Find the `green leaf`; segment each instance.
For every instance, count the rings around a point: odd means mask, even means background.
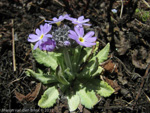
[[[92,77],[94,77],[100,74],[103,70],[104,69],[100,66],[98,66],[98,68],[96,72],[92,74]]]
[[[77,69],[78,68],[77,70],[79,70],[81,64],[86,62],[92,51],[92,48],[88,47],[86,48],[84,48],[81,50],[80,57],[79,61],[77,67],[78,65]]]
[[[49,87],[44,93],[38,103],[38,105],[42,108],[46,108],[51,107],[56,103],[56,99],[59,97],[59,93],[57,89],[53,86],[54,87]]]
[[[109,43],[99,52],[97,52],[99,53],[90,60],[90,61],[95,59],[98,58],[98,62],[101,63],[105,61],[105,59],[106,61],[109,53],[110,45]]]
[[[65,85],[71,84],[66,80],[66,79],[64,75],[64,73],[59,65],[56,70],[56,77],[59,82]]]
[[[44,73],[40,70],[39,72],[41,73],[35,73],[33,70],[27,69],[26,73],[28,73],[28,76],[31,75],[44,84],[48,84],[52,83],[57,82],[57,81],[54,76],[45,74],[42,74]]]
[[[74,71],[78,71],[77,70],[78,63],[80,59],[80,56],[82,48],[81,46],[77,46],[76,48],[72,48],[70,49],[71,51],[71,59],[72,65],[74,69]]]
[[[79,105],[80,101],[80,99],[78,95],[76,93],[75,95],[69,96],[67,96],[69,108],[70,112],[71,112],[77,109]]]
[[[82,88],[84,89],[80,89],[77,93],[79,95],[81,102],[81,104],[85,106],[85,107],[90,109],[94,107],[93,106],[97,104],[98,103],[98,99],[94,91],[92,90],[86,90],[86,88]]]
[[[95,56],[97,51],[98,51],[99,46],[99,42],[97,40],[96,43],[95,47],[93,51],[93,56]]]
[[[67,75],[68,81],[72,81],[75,77],[75,73],[72,74],[70,71],[70,68],[68,68],[64,70],[64,74]]]
[[[51,67],[54,71],[58,65],[57,62],[57,58],[58,54],[53,52],[49,52],[47,53],[46,51],[42,51],[38,48],[34,50],[33,51],[32,49],[33,54],[33,56],[38,63],[41,64],[42,64],[47,67]],[[33,45],[31,45],[32,48],[33,49]]]
[[[84,68],[80,74],[79,73],[79,77],[86,77],[86,78],[90,77],[97,71],[98,67],[98,62],[96,58],[95,61],[93,60],[89,62],[88,63],[88,64],[84,66]]]
[[[114,90],[110,85],[109,86],[107,82],[101,81],[100,83],[100,87],[98,91],[97,89],[97,93],[104,97],[109,97],[113,92],[114,94]]]

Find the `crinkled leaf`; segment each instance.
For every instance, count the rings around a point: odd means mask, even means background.
[[[28,69],[27,68],[26,74],[27,72],[29,76],[30,75],[34,77],[38,80],[44,84],[48,84],[53,83],[58,81],[53,77],[55,76],[44,74],[40,69],[40,73],[37,73],[32,70]]]
[[[86,90],[86,88],[82,88],[84,89],[80,89],[77,93],[79,95],[81,102],[81,104],[85,106],[85,107],[90,109],[93,108],[93,107],[96,103],[97,105],[98,99],[94,91],[92,90]]]
[[[56,103],[56,99],[59,97],[59,93],[57,89],[55,88],[57,87],[52,86],[54,87],[49,87],[44,93],[38,103],[38,105],[42,108],[46,108],[51,107]]]
[[[109,97],[113,92],[114,94],[114,90],[110,85],[109,86],[107,82],[101,81],[100,84],[100,88],[101,89],[97,90],[97,93],[104,97]]]
[[[44,51],[42,51],[38,48],[32,51],[33,52],[33,56],[38,63],[41,64],[42,64],[47,67],[51,67],[54,71],[58,65],[57,62],[57,58],[56,60],[57,53],[52,52],[48,52],[48,53]],[[31,46],[33,50],[33,45],[31,45]]]
[[[109,83],[96,79],[92,78],[94,79],[91,79],[87,82],[82,85],[88,89],[86,90],[93,90],[97,92],[97,94],[100,94],[98,95],[105,97],[109,97],[113,92],[114,94],[114,89],[109,85],[107,84]]]
[[[107,60],[109,52],[110,46],[109,42],[100,52],[97,52],[99,53],[90,60],[90,61],[95,59],[98,58],[98,62],[101,63],[105,61],[106,60]]]
[[[76,110],[78,108],[80,101],[80,99],[78,95],[76,93],[75,95],[67,96],[69,108],[70,112]]]

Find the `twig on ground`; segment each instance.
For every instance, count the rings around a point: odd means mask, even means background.
[[[150,97],[144,92],[145,95],[149,102],[150,102]]]
[[[53,0],[56,2],[60,5],[64,7],[65,7],[65,5],[59,1],[57,0]]]
[[[141,0],[148,6],[146,7],[150,8],[150,6],[145,0]]]
[[[14,30],[13,23],[14,25],[14,20],[12,18],[12,49],[13,61],[13,71],[16,71],[16,65],[15,52],[15,45],[14,34]]]
[[[121,2],[121,7],[120,18],[122,18],[123,8],[124,4],[123,6],[123,2],[124,1],[120,0]]]
[[[142,80],[137,96],[136,94],[135,102],[133,106],[134,108],[135,106],[137,101],[140,96],[142,90],[145,82],[145,80],[147,76],[150,69],[150,63],[147,68],[143,77],[142,76]]]
[[[133,78],[135,76],[139,77],[140,78],[141,78],[140,74],[134,72],[130,72],[124,64],[118,57],[114,56],[112,57],[115,58],[120,64],[121,62],[121,64],[125,70],[125,73],[131,77]]]

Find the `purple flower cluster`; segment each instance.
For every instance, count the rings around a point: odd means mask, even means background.
[[[51,39],[52,35],[47,33],[51,30],[52,27],[53,26],[46,23],[44,25],[40,25],[40,29],[37,28],[35,32],[36,32],[36,36],[35,34],[30,34],[28,40],[30,42],[36,42],[36,43],[33,49],[34,50],[38,47],[42,50],[52,51],[55,47],[56,45],[54,41],[49,39],[50,37]],[[51,49],[46,46],[48,44],[50,44],[52,46],[54,47],[51,47]],[[43,45],[44,44],[46,45]],[[49,49],[46,49],[47,48]]]
[[[52,27],[51,23],[52,24],[57,24],[58,28],[60,26],[62,21],[65,20],[65,19],[70,21],[75,25],[74,30],[68,30],[69,35],[68,33],[67,36],[65,32],[65,34],[67,37],[64,43],[64,46],[70,46],[71,44],[71,42],[67,39],[69,38],[75,40],[79,45],[87,47],[91,47],[96,44],[95,42],[97,38],[92,36],[95,34],[93,33],[95,32],[91,31],[84,35],[84,30],[83,26],[91,26],[91,24],[86,23],[89,22],[89,19],[84,19],[84,16],[80,16],[78,19],[70,17],[67,13],[66,15],[62,16],[62,15],[58,18],[54,17],[52,20],[54,21],[44,21],[48,23],[43,24],[45,25],[40,25],[40,29],[37,28],[35,31],[36,34],[30,34],[28,40],[30,42],[36,42],[34,48],[33,47],[34,51],[38,46],[41,50],[48,51],[53,51],[57,45],[56,40],[62,40],[60,39],[55,39],[55,37],[59,37],[58,33],[54,33],[55,31],[52,33],[57,35],[58,36],[53,36],[50,34],[48,33],[51,31]]]
[[[92,46],[97,44],[95,42],[97,38],[92,36],[94,35],[94,32],[92,31],[88,32],[85,36],[84,34],[84,30],[83,27],[74,27],[74,30],[76,31],[70,30],[69,33],[70,31],[69,37],[74,40],[80,45],[87,47],[92,47]]]

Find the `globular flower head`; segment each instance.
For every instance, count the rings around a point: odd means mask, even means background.
[[[69,18],[69,15],[67,13],[66,15],[62,16],[64,15],[59,16],[59,18],[54,17],[53,20],[54,21],[47,21],[47,20],[44,22],[49,22],[51,24],[56,23],[58,27],[59,25],[60,27],[61,21],[63,21],[65,19]]]
[[[52,33],[53,38],[56,42],[56,49],[58,49],[62,47],[70,46],[71,45],[71,41],[69,37],[68,36],[69,31],[68,33],[69,29],[70,31],[70,27],[66,25],[65,25],[63,26],[62,26],[57,29],[53,32]]]
[[[36,43],[33,49],[34,51],[38,46],[41,50],[42,49],[41,46],[41,44],[49,39],[49,37],[52,37],[52,35],[47,33],[51,30],[52,25],[50,25],[46,23],[47,24],[41,25],[40,24],[40,29],[37,28],[35,32],[37,33],[35,34],[30,34],[28,40],[30,42],[36,42]]]
[[[51,52],[52,51],[54,50],[56,46],[56,41],[55,43],[54,39],[48,39],[48,40],[42,43],[41,46],[42,50]]]
[[[87,26],[91,26],[91,24],[89,24],[85,23],[90,21],[90,19],[84,19],[84,16],[80,16],[78,19],[74,18],[69,17],[71,18],[66,18],[71,21],[72,21],[72,23],[80,27],[84,26],[83,25]]]
[[[84,35],[84,31],[83,27],[76,27],[78,26],[74,27],[74,30],[76,31],[70,30],[69,29],[70,34],[68,35],[71,39],[75,40],[78,44],[86,47],[93,47],[91,46],[96,45],[95,40],[96,42],[97,37],[93,37],[94,33],[95,32],[91,31]]]

